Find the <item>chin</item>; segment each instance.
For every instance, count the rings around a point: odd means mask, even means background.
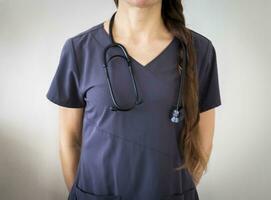
[[[124,1],[132,6],[139,7],[146,7],[151,6],[155,4],[159,3],[163,0],[124,0]]]

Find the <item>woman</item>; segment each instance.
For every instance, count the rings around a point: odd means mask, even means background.
[[[115,0],[117,10],[111,18],[88,29],[68,39],[63,47],[58,67],[46,97],[60,106],[60,153],[64,176],[69,192],[68,199],[73,200],[103,200],[107,199],[138,200],[178,199],[193,200],[199,199],[196,187],[207,165],[208,159],[211,152],[214,127],[215,107],[221,105],[215,50],[210,40],[198,33],[186,27],[181,0]],[[122,53],[120,48],[111,47],[105,55],[105,49],[110,46],[113,42],[120,43],[125,47],[129,56],[136,85],[134,85],[125,61],[122,57],[113,57]],[[180,91],[185,118],[178,123],[171,121],[172,106],[175,105]],[[133,107],[128,111],[116,111],[116,103],[122,107]],[[180,76],[183,72],[184,81],[183,90],[180,89]],[[186,68],[183,64],[185,59],[186,51],[188,56]],[[136,93],[138,102],[133,108]],[[108,79],[111,83],[112,87],[110,91]],[[109,60],[111,56],[115,59]]]

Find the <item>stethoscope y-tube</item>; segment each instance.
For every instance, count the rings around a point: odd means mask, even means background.
[[[114,19],[116,12],[112,15],[112,16],[110,20],[109,27],[109,35],[111,40],[111,44],[106,47],[104,51],[104,67],[107,79],[108,86],[110,91],[111,99],[112,97],[113,105],[109,107],[113,111],[127,111],[132,110],[135,106],[140,104],[143,103],[143,98],[139,99],[138,91],[135,79],[133,73],[133,71],[130,57],[126,49],[122,44],[115,42],[112,32]],[[135,100],[133,105],[127,108],[123,108],[117,103],[114,92],[113,91],[111,82],[109,77],[108,66],[107,64],[115,57],[119,57],[125,59],[127,63],[130,75],[132,79],[134,92],[135,94]],[[181,41],[181,45],[184,51],[183,57],[184,57],[182,66],[180,66],[181,71],[180,72],[180,77],[181,77],[178,96],[177,102],[176,106],[173,106],[173,110],[171,112],[170,118],[171,122],[176,123],[178,123],[184,119],[184,106],[182,97],[184,85],[184,78],[188,58],[188,54],[186,46],[183,41]],[[107,51],[111,48],[120,48],[123,54],[124,55],[115,55],[111,56],[107,61]]]

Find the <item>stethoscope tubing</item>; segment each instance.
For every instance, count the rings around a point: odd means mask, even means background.
[[[134,108],[134,106],[139,104],[143,103],[143,99],[139,100],[139,98],[137,86],[133,73],[132,68],[130,57],[126,49],[122,44],[114,42],[112,42],[112,43],[105,48],[104,55],[104,67],[106,74],[107,78],[107,82],[110,89],[110,94],[112,98],[114,105],[115,106],[111,107],[111,110],[118,111],[116,110],[123,111],[128,111]],[[126,60],[128,67],[129,73],[132,79],[133,87],[134,92],[136,97],[135,101],[133,105],[127,108],[121,108],[119,104],[117,103],[114,92],[113,91],[112,84],[110,80],[107,63],[109,63],[114,57],[120,57]],[[124,55],[114,55],[112,56],[107,60],[106,54],[107,56],[107,51],[113,47],[119,47],[122,51]],[[114,41],[113,37],[112,36],[112,27],[111,25],[110,37],[112,41]]]
[[[112,32],[114,18],[116,13],[116,11],[112,16],[110,20],[109,27],[109,34],[111,42],[111,44],[106,47],[104,51],[104,67],[107,79],[107,81],[114,106],[111,106],[111,110],[116,111],[118,110],[123,111],[128,111],[132,109],[137,105],[143,103],[143,99],[139,99],[138,91],[136,82],[134,77],[133,72],[130,56],[127,51],[125,47],[122,44],[115,42]],[[117,102],[115,98],[115,95],[113,91],[112,86],[109,75],[107,63],[111,61],[111,60],[116,57],[120,57],[126,60],[131,78],[132,78],[134,92],[136,97],[135,101],[133,105],[127,108],[121,108],[119,104]],[[181,96],[183,93],[184,84],[185,80],[186,67],[188,59],[188,53],[186,45],[182,40],[181,42],[180,40],[183,51],[183,59],[182,66],[180,66],[181,71],[180,72],[180,77],[181,77],[178,95],[177,103],[173,111],[172,112],[171,121],[175,123],[177,123],[183,120],[184,118],[184,100]],[[107,61],[107,51],[113,47],[119,47],[122,51],[124,55],[115,55],[111,56]]]

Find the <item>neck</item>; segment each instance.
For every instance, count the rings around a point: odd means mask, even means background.
[[[115,17],[114,24],[113,33],[116,38],[122,38],[131,39],[135,41],[149,41],[155,38],[161,37],[161,35],[168,32],[165,27],[162,19],[161,12],[162,1],[151,5],[145,6],[135,6],[131,5],[125,1],[119,1],[118,8]]]

